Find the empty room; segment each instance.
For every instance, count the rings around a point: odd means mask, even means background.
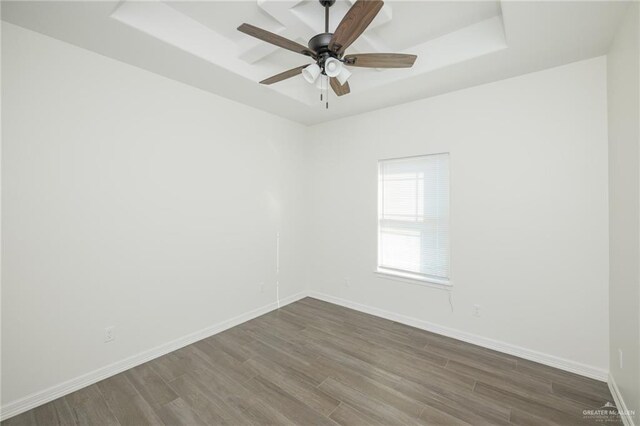
[[[0,420],[2,426],[281,425],[610,425],[640,426],[640,1],[442,1],[412,0],[1,1],[1,271]]]

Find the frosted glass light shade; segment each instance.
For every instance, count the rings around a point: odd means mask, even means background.
[[[324,67],[326,75],[330,77],[337,77],[340,73],[343,68],[342,63],[336,59],[334,58],[330,58],[325,61],[325,63]]]
[[[342,66],[342,68],[340,72],[337,76],[337,78],[340,83],[340,85],[344,85],[352,74],[346,67]]]
[[[302,70],[302,74],[306,81],[312,84],[317,79],[321,72],[320,67],[316,64],[311,64]]]

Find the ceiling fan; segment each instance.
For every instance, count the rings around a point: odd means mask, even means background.
[[[241,24],[237,29],[244,33],[282,48],[305,55],[313,59],[315,63],[300,66],[283,72],[263,80],[259,83],[269,85],[302,74],[306,81],[313,84],[321,74],[327,77],[334,92],[339,96],[350,93],[350,88],[347,81],[351,73],[345,66],[376,68],[410,68],[416,60],[416,55],[392,53],[369,53],[344,55],[346,50],[365,30],[381,9],[384,4],[382,0],[357,0],[349,10],[333,33],[329,33],[329,8],[334,4],[336,0],[318,0],[325,10],[325,32],[316,35],[309,40],[307,47],[278,35],[246,23]]]

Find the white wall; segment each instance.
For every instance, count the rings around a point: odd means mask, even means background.
[[[607,167],[606,60],[602,57],[315,126],[309,173],[312,178],[311,266],[307,279],[317,292],[434,324],[544,354],[546,360],[554,360],[584,373],[605,378],[608,367],[608,234]],[[451,152],[451,201],[453,313],[445,291],[376,277],[373,273],[376,264],[377,160],[441,152]],[[472,316],[473,304],[481,304],[481,317]]]
[[[299,277],[300,260],[298,252],[303,205],[297,202],[304,189],[300,179],[304,127],[4,22],[2,26],[2,190],[3,265],[2,274],[2,405],[275,301],[276,232],[281,232],[280,297],[288,296],[305,289]],[[116,326],[116,341],[103,344],[103,328]],[[267,284],[263,294],[259,292],[259,281]]]
[[[640,100],[640,5],[636,2],[631,5],[611,47],[608,58],[609,167],[610,255],[610,372],[628,409],[636,411],[636,423],[640,424],[640,249]],[[623,351],[623,369],[619,363],[619,351]]]
[[[608,368],[608,241],[606,79],[606,59],[599,58],[308,128],[301,126],[3,22],[2,35],[2,186],[3,267],[2,274],[2,405],[264,305],[275,300],[275,234],[281,232],[280,296],[285,297],[305,289],[397,313],[541,354],[592,375],[605,375]],[[451,152],[452,249],[453,313],[445,291],[375,277],[377,159],[444,151]],[[103,328],[116,325],[116,341],[103,344]],[[472,304],[481,304],[481,318],[472,317]],[[259,293],[259,282],[266,282],[265,293]]]

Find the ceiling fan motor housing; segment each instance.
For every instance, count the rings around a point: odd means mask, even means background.
[[[313,51],[314,51],[319,55],[326,53],[326,54],[334,53],[329,50],[328,46],[334,33],[320,33],[310,39],[308,43],[308,47]]]
[[[340,59],[335,52],[331,51],[328,47],[329,44],[333,35],[332,33],[320,33],[310,39],[308,45],[311,50],[317,52],[317,63],[322,70],[322,74],[325,74],[324,65],[327,59],[332,58]]]

